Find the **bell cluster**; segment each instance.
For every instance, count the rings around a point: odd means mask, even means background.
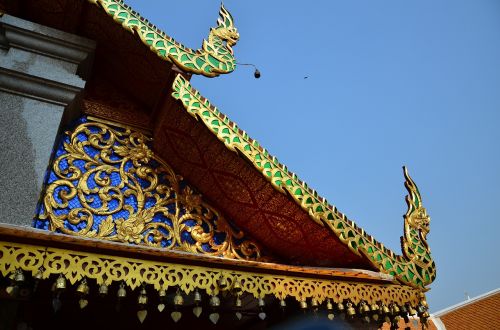
[[[187,307],[192,307],[192,313],[197,319],[203,314],[207,314],[209,319],[214,325],[219,321],[221,312],[229,307],[237,319],[241,320],[245,314],[249,314],[243,307],[241,284],[237,281],[230,285],[224,277],[217,282],[219,294],[208,295],[196,289],[187,296],[179,287],[175,291],[175,295],[169,294],[166,289],[154,290],[157,296],[155,300],[157,311],[162,312],[168,308],[171,317],[174,322],[180,321]],[[426,324],[429,317],[428,307],[424,296],[422,295],[421,303],[416,306],[409,304],[403,304],[399,305],[394,303],[387,305],[382,302],[370,304],[363,300],[356,305],[348,299],[337,303],[329,299],[321,304],[315,299],[299,301],[299,308],[304,312],[323,313],[330,321],[338,317],[343,320],[361,320],[366,323],[380,324],[386,322],[391,324],[391,328],[396,328],[402,318],[408,324],[411,317],[419,317],[422,323]],[[124,282],[120,282],[116,291],[111,293],[110,287],[105,284],[95,285],[96,294],[101,297],[116,295],[116,309],[120,310],[125,299],[135,298],[137,302],[137,317],[142,324],[146,318],[150,304],[150,299],[153,294],[147,290],[147,285],[143,284],[139,287],[138,294],[131,294]],[[88,280],[84,278],[77,283],[76,288],[69,288],[66,278],[60,273],[52,283],[51,290],[53,294],[52,306],[55,312],[59,311],[62,305],[61,293],[71,290],[77,295],[79,307],[83,309],[88,306],[91,287]],[[40,268],[29,285],[23,271],[19,268],[8,276],[9,284],[5,290],[11,297],[27,296],[31,291],[35,292],[40,281],[43,277],[43,268]],[[257,316],[262,320],[266,320],[266,297],[260,297],[255,300],[258,310]],[[278,303],[279,308],[284,312],[287,307],[286,299],[281,299]],[[221,305],[221,299],[225,300],[224,309]],[[189,297],[189,306],[183,306]],[[26,287],[31,284],[31,288]]]

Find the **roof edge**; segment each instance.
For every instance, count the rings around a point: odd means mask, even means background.
[[[256,141],[252,139],[233,122],[196,91],[184,77],[178,75],[174,82],[172,96],[176,99],[181,101],[187,112],[197,120],[201,120],[210,131],[230,150],[237,153],[243,158],[251,162],[256,169],[280,192],[288,195],[317,223],[330,229],[355,254],[365,256],[374,266],[382,272],[393,276],[403,283],[424,290],[435,279],[436,271],[426,239],[429,228],[430,219],[422,205],[420,192],[404,167],[405,185],[409,193],[406,199],[408,210],[404,217],[404,237],[402,237],[403,255],[397,255],[364,231],[314,190],[309,188],[306,183],[300,180],[297,175],[291,172]]]
[[[432,313],[431,316],[438,317],[440,317],[447,313],[464,307],[468,305],[495,295],[500,293],[500,288],[497,288],[480,295],[461,302],[459,303],[438,311],[439,312]]]

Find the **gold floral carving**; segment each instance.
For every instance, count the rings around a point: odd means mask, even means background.
[[[365,301],[369,304],[382,303],[386,304],[395,303],[401,305],[407,303],[417,307],[422,298],[419,290],[406,286],[391,284],[372,284],[280,275],[205,267],[135,259],[76,251],[6,242],[0,242],[0,272],[4,277],[18,269],[36,274],[42,266],[44,278],[61,273],[73,284],[84,278],[96,280],[97,284],[110,284],[114,282],[123,282],[133,289],[143,284],[151,285],[157,290],[177,287],[188,294],[196,289],[203,290],[210,295],[219,294],[219,282],[222,278],[226,280],[230,289],[237,281],[243,292],[248,293],[257,298],[272,296],[281,299],[292,297],[299,301],[314,299],[320,304],[329,299],[335,302],[350,301],[355,304]]]
[[[101,122],[85,122],[80,124],[71,132],[66,132],[67,138],[51,169],[53,178],[47,186],[43,201],[43,206],[37,221],[48,221],[48,229],[68,234],[151,246],[230,258],[254,260],[261,260],[261,250],[255,242],[245,237],[243,232],[232,227],[222,215],[207,203],[162,159],[156,156],[146,143],[150,139],[142,133],[128,129],[114,128]]]

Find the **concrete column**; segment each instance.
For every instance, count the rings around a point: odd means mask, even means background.
[[[78,99],[84,88],[87,75],[91,68],[95,43],[90,40],[3,14],[0,18],[0,160],[1,164],[0,179],[0,222],[31,226],[36,207],[53,147],[62,121],[68,121],[78,116],[79,110]]]

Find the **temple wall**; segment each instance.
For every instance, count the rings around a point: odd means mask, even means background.
[[[90,40],[13,17],[5,14],[0,19],[0,156],[1,164],[0,189],[0,222],[21,225],[31,226],[36,207],[53,147],[61,125],[79,115],[80,109],[79,99],[84,88],[87,75],[91,68],[95,43]]]

